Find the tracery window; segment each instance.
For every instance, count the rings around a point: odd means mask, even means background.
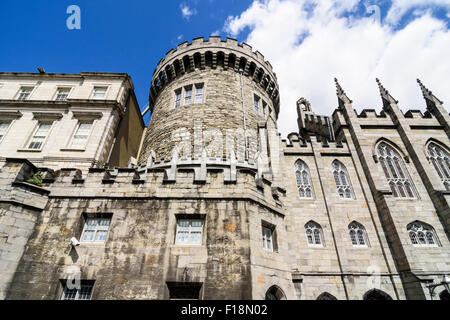
[[[309,221],[305,226],[306,230],[306,234],[308,242],[308,245],[321,246],[323,246],[322,234],[320,225],[312,221]]]
[[[349,226],[349,233],[351,241],[353,246],[363,246],[367,247],[368,245],[368,241],[366,232],[364,227],[359,223],[354,221]]]
[[[377,150],[378,158],[389,184],[389,185],[394,197],[411,198],[415,198],[414,188],[402,158],[396,150],[395,150],[385,142],[382,142],[378,145]]]
[[[333,174],[337,189],[340,198],[349,199],[353,198],[353,193],[347,171],[345,167],[340,161],[336,160],[332,163]]]
[[[432,227],[423,223],[417,221],[408,225],[407,228],[409,235],[411,241],[413,245],[422,246],[438,246],[437,237]]]
[[[300,198],[311,198],[313,197],[310,177],[309,170],[308,166],[301,160],[297,160],[295,164],[295,170],[296,180],[298,188]]]
[[[438,174],[446,189],[446,190],[450,190],[450,155],[446,150],[435,143],[430,142],[427,149],[428,153],[429,159],[433,165]]]

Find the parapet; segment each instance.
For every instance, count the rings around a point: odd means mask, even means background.
[[[218,36],[211,36],[207,41],[202,37],[193,39],[192,43],[184,42],[178,45],[176,50],[172,49],[167,52],[166,56],[159,61],[157,67],[154,72],[151,85],[149,101],[151,111],[158,95],[165,85],[169,83],[178,77],[183,75],[196,69],[215,68],[221,65],[225,71],[229,69],[239,73],[240,71],[245,76],[250,78],[261,86],[267,93],[274,105],[276,113],[279,114],[279,90],[276,75],[273,71],[272,66],[259,51],[253,51],[252,47],[245,43],[239,44],[236,39],[228,38],[224,41]]]

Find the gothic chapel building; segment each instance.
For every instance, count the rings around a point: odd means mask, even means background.
[[[0,73],[0,299],[275,299],[402,300],[409,299],[448,300],[450,277],[450,117],[442,102],[418,80],[426,105],[426,111],[412,110],[403,113],[392,94],[377,80],[383,106],[381,113],[368,108],[357,114],[350,99],[336,80],[338,106],[330,116],[317,115],[308,101],[302,98],[297,101],[298,129],[283,140],[277,130],[280,101],[276,75],[261,53],[231,38],[210,37],[180,44],[158,62],[151,84],[148,107],[153,115],[147,128],[143,123],[130,77],[125,74],[97,73],[66,74]]]

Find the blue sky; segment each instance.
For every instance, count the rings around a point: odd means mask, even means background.
[[[212,1],[208,0],[188,1],[153,1],[131,0],[127,1],[95,0],[48,1],[40,0],[29,1],[1,0],[0,5],[0,70],[6,72],[37,72],[37,67],[43,67],[48,73],[78,73],[83,71],[126,72],[132,77],[140,107],[144,108],[148,101],[149,84],[156,64],[171,48],[182,42],[200,36],[208,37],[212,33],[222,29],[227,16],[238,14],[247,8],[252,1]],[[65,11],[70,4],[77,4],[81,10],[81,30],[67,30],[66,20],[69,16]],[[182,16],[181,5],[186,5],[197,11],[188,20]],[[244,34],[238,37],[244,39]]]
[[[0,71],[17,72],[36,72],[38,67],[43,67],[48,73],[78,73],[84,71],[113,72],[126,72],[132,77],[141,109],[147,105],[149,86],[155,66],[165,53],[182,42],[197,37],[218,34],[223,38],[230,36],[245,41],[264,54],[274,67],[280,88],[281,111],[278,123],[283,136],[296,129],[295,101],[301,97],[308,98],[316,112],[329,115],[336,106],[333,78],[337,77],[353,100],[355,109],[370,108],[380,109],[381,105],[374,79],[378,77],[400,102],[403,109],[424,109],[425,105],[415,82],[417,76],[442,100],[450,102],[449,78],[450,70],[450,0],[228,0],[145,1],[141,0],[116,1],[110,0],[21,0],[1,0],[0,5]],[[81,30],[67,30],[67,7],[73,4],[81,8]],[[374,4],[379,8],[380,19],[367,9]]]

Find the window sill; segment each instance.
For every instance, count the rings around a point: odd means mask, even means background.
[[[34,153],[42,152],[42,149],[18,149],[17,152],[36,152]]]
[[[83,152],[87,150],[84,148],[61,148],[60,151],[69,152]]]

